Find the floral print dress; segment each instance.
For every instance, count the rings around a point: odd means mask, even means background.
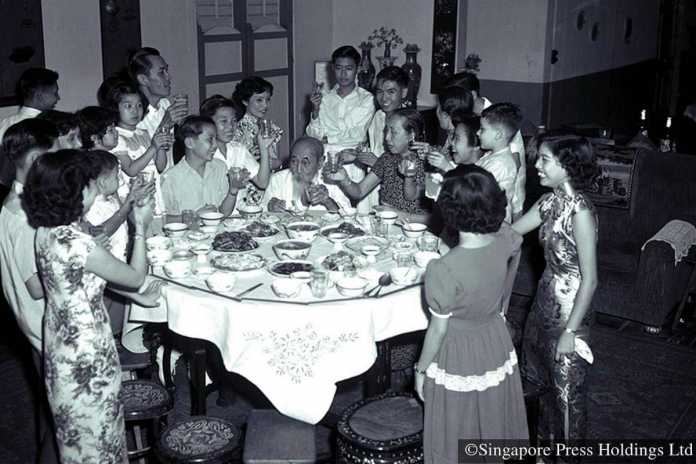
[[[96,245],[92,237],[80,231],[76,224],[51,228],[41,228],[37,230],[36,245],[38,267],[46,294],[46,308],[44,320],[44,365],[46,389],[55,424],[57,442],[63,464],[127,463],[123,410],[119,397],[121,382],[120,364],[110,325],[109,317],[103,302],[103,292],[106,282],[95,274],[85,271],[86,258]]]

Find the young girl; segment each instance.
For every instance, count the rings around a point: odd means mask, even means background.
[[[443,214],[447,227],[458,230],[459,244],[444,256],[428,265],[425,276],[425,297],[432,315],[420,357],[416,365],[415,388],[425,403],[424,451],[425,463],[458,462],[458,440],[463,439],[528,439],[528,434],[523,395],[515,351],[504,318],[519,260],[521,237],[504,224],[506,197],[493,176],[486,170],[473,164],[458,167],[458,176],[445,179],[437,203]]]
[[[118,114],[108,109],[95,106],[88,106],[77,112],[77,116],[79,127],[79,131],[82,148],[87,150],[94,149],[109,151],[115,148],[118,142],[118,135],[115,128],[116,123],[118,120]]]
[[[584,438],[586,417],[585,402],[586,397],[585,378],[592,356],[588,346],[591,315],[588,309],[597,284],[596,252],[597,232],[597,219],[592,205],[582,191],[598,173],[591,145],[584,137],[546,133],[538,138],[538,158],[535,165],[542,185],[554,189],[538,200],[527,213],[512,225],[521,235],[539,227],[539,237],[543,246],[547,265],[538,286],[534,302],[525,326],[522,370],[524,377],[536,384],[550,386],[555,399],[551,407],[551,431],[557,440],[580,440]]]
[[[108,88],[99,90],[104,104],[108,108],[118,112],[118,121],[116,129],[118,136],[118,144],[110,151],[115,154],[121,164],[121,169],[127,176],[132,178],[142,173],[155,180],[155,215],[164,213],[164,204],[162,198],[160,176],[169,167],[168,152],[173,142],[173,137],[166,128],[165,119],[160,129],[156,131],[154,137],[150,138],[148,132],[136,127],[143,117],[143,98],[134,83],[125,81],[108,81]],[[128,193],[123,187],[118,193],[123,197]],[[129,184],[125,179],[124,185]]]
[[[240,108],[244,108],[244,116],[238,121],[233,140],[244,145],[258,161],[261,155],[257,137],[261,122],[265,120],[270,126],[268,132],[273,141],[270,149],[271,159],[271,170],[276,171],[281,169],[288,156],[278,153],[278,144],[283,134],[283,130],[267,118],[266,114],[269,108],[274,86],[267,81],[255,75],[244,79],[236,85],[232,99]]]

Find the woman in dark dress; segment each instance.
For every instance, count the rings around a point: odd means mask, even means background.
[[[591,318],[590,305],[597,283],[596,247],[597,237],[597,219],[591,202],[582,191],[598,173],[591,145],[586,139],[572,135],[545,133],[537,140],[538,158],[535,166],[539,173],[541,185],[552,188],[552,192],[542,196],[525,215],[512,225],[521,235],[539,227],[539,237],[544,250],[546,265],[525,328],[521,369],[524,377],[534,383],[551,387],[554,401],[549,409],[550,433],[556,441],[584,439],[586,424],[586,396],[585,379],[592,357],[588,344]],[[545,423],[540,423],[543,435]]]
[[[528,436],[525,408],[516,354],[504,318],[519,260],[521,237],[504,222],[507,199],[491,173],[475,165],[459,166],[457,176],[445,179],[438,200],[447,227],[457,229],[460,243],[441,258],[431,262],[425,271],[425,297],[432,315],[421,354],[415,369],[416,391],[425,402],[424,449],[426,463],[458,463],[458,440],[526,440]]]

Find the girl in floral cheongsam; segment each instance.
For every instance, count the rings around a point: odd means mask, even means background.
[[[554,400],[549,409],[550,432],[557,441],[584,439],[586,420],[586,393],[585,378],[593,356],[588,346],[591,316],[589,306],[597,284],[596,250],[597,234],[597,221],[593,206],[581,189],[587,186],[598,172],[591,146],[585,138],[569,135],[546,133],[537,140],[538,156],[535,166],[539,174],[541,185],[552,188],[552,192],[542,196],[524,216],[514,223],[513,228],[523,234],[539,227],[539,237],[544,249],[546,268],[539,283],[535,299],[526,324],[523,344],[522,375],[533,383],[550,386]]]
[[[44,321],[44,370],[48,398],[53,415],[61,462],[65,464],[127,463],[123,411],[119,396],[121,381],[121,370],[107,311],[102,299],[105,286],[109,281],[123,287],[137,289],[143,284],[146,273],[144,234],[152,218],[152,203],[134,207],[135,240],[130,264],[123,263],[97,243],[93,237],[81,231],[78,222],[91,205],[99,191],[96,180],[100,172],[90,160],[89,153],[73,150],[63,150],[45,155],[35,161],[28,174],[21,201],[29,223],[37,229],[35,246],[39,273],[44,287],[46,306]],[[160,291],[156,285],[148,288],[144,295],[134,298],[138,303]]]

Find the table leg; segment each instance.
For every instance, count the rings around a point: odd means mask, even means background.
[[[379,395],[389,390],[391,377],[391,349],[389,340],[385,340],[377,343],[377,357],[372,367],[364,374],[365,384],[365,396],[368,397]]]
[[[190,365],[191,387],[191,411],[192,415],[206,415],[206,391],[205,378],[206,354],[205,343],[199,340],[191,340]]]

